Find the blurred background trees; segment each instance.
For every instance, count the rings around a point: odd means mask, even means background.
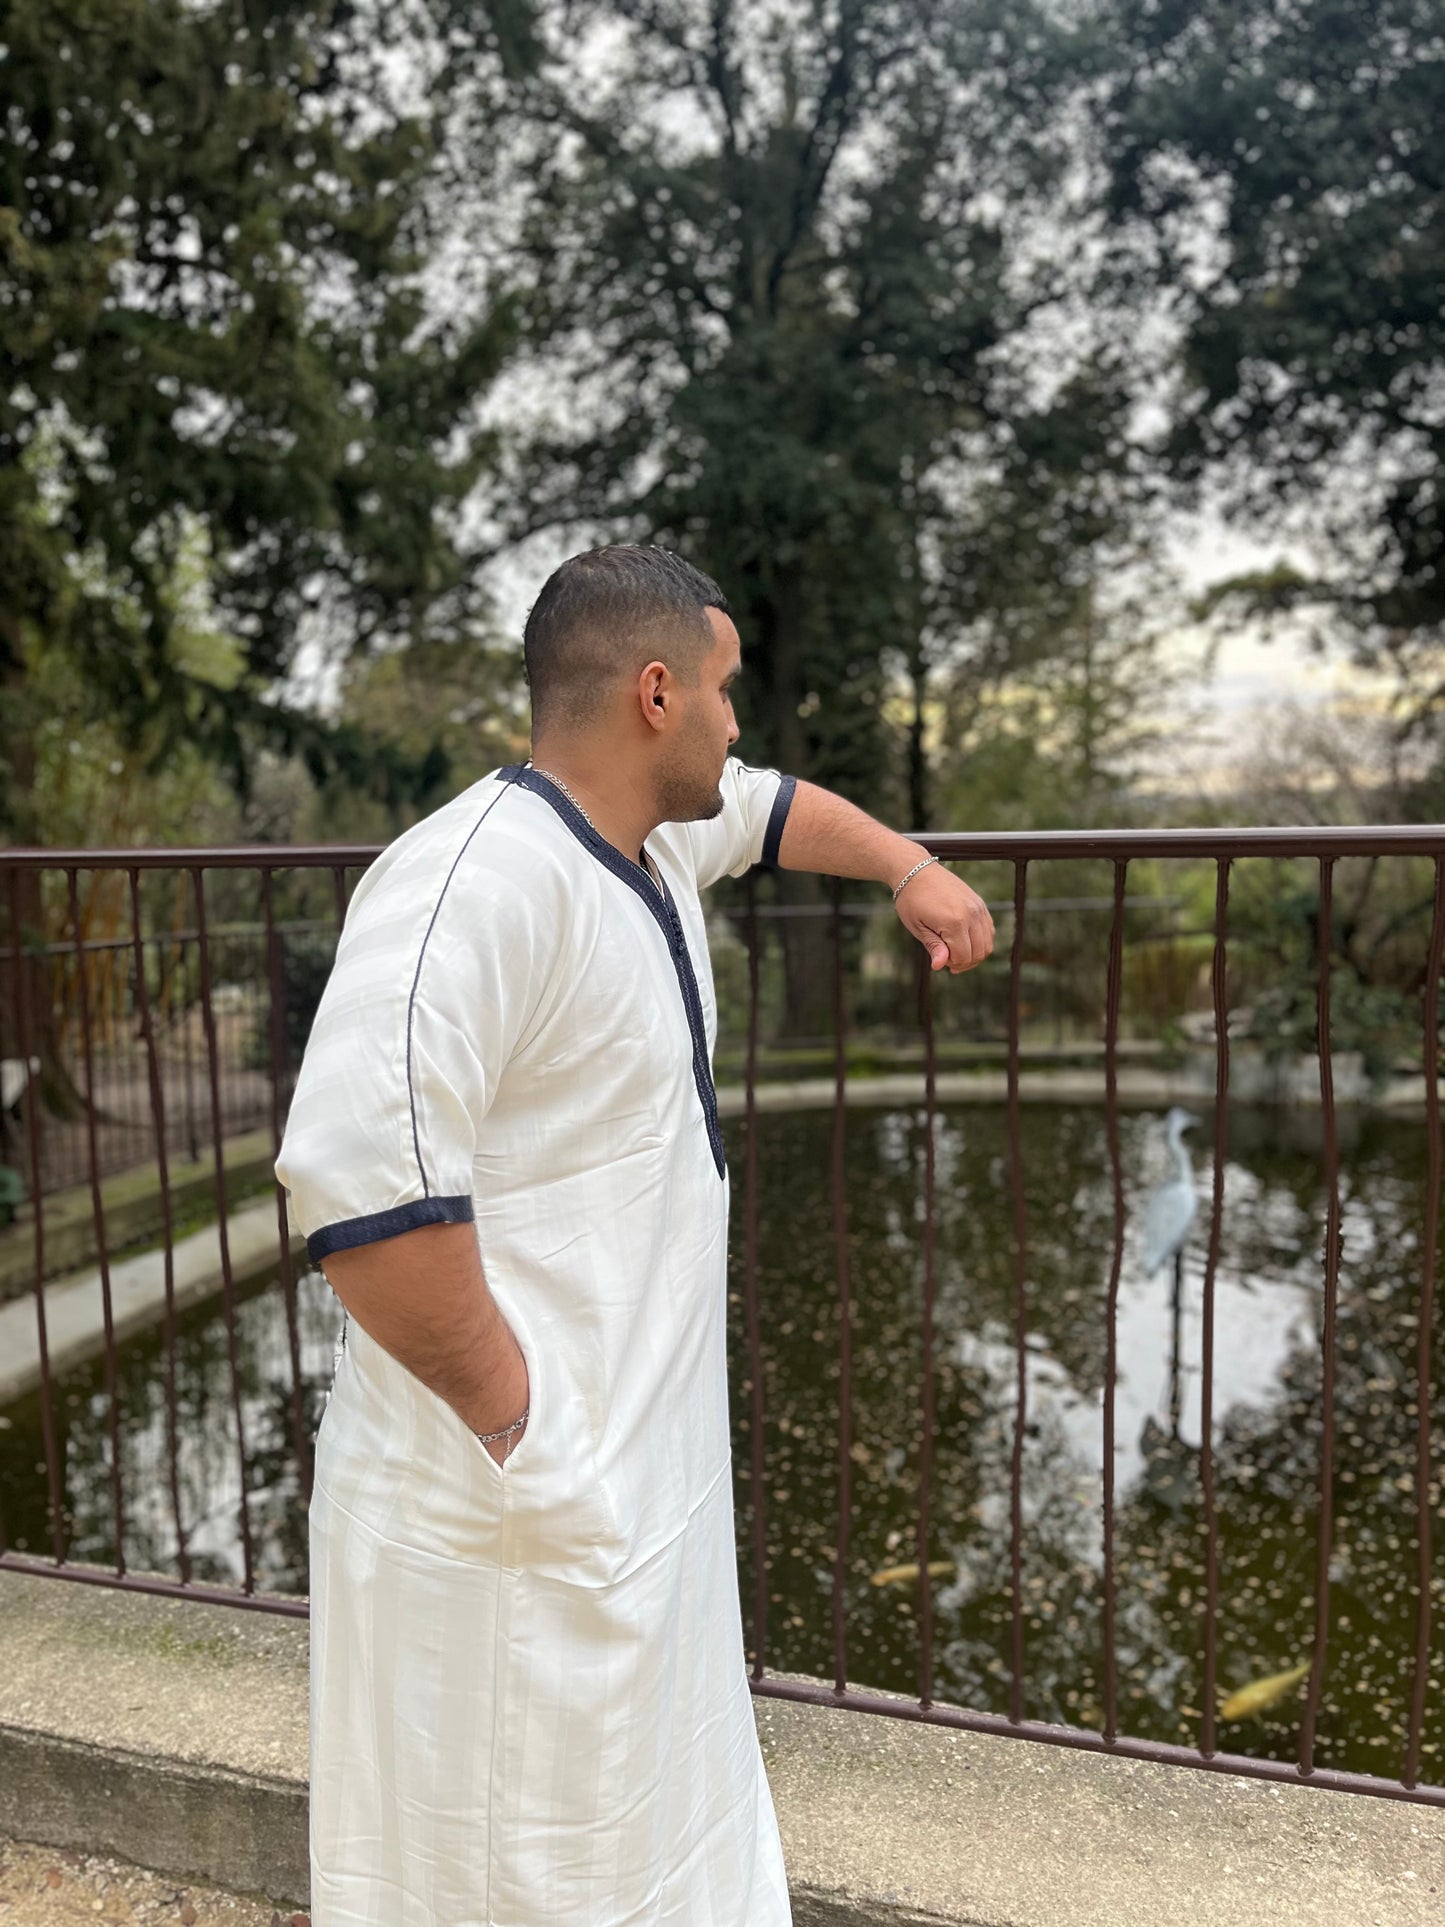
[[[7,2],[0,17],[7,138],[0,156],[0,345],[8,376],[0,403],[0,681],[4,762],[0,824],[16,841],[84,840],[105,818],[62,819],[59,771],[43,763],[49,736],[64,758],[89,751],[109,776],[117,755],[155,783],[150,834],[183,836],[189,787],[176,784],[176,765],[212,766],[241,798],[263,746],[394,802],[436,780],[436,767],[284,695],[285,682],[304,643],[338,656],[455,632],[476,597],[456,521],[491,452],[469,421],[514,332],[506,302],[461,327],[427,307],[424,290],[434,114],[424,94],[390,78],[398,51],[384,15],[337,5]],[[140,827],[139,779],[116,830]]]
[[[719,576],[740,614],[744,748],[917,827],[1096,823],[1231,814],[1243,804],[1158,783],[1210,674],[1212,644],[1247,620],[1382,670],[1385,725],[1414,756],[1391,807],[1439,814],[1441,397],[1440,4],[1244,6],[912,0],[407,0],[221,0],[216,4],[3,0],[0,65],[9,132],[0,169],[0,718],[0,827],[11,841],[177,840],[201,834],[384,836],[528,744],[518,614],[557,556],[601,540],[663,541]],[[1205,502],[1282,551],[1276,564],[1191,586],[1170,537]]]
[[[1445,267],[1440,129],[1445,116],[1445,9],[1429,0],[1291,0],[1194,7],[1150,0],[1106,0],[1097,17],[1098,137],[1110,173],[1105,205],[1118,236],[1118,278],[1168,287],[1180,332],[1170,424],[1158,454],[1182,486],[1209,479],[1228,513],[1269,538],[1309,532],[1322,563],[1309,572],[1283,562],[1219,585],[1208,600],[1232,616],[1299,614],[1318,648],[1341,645],[1388,678],[1396,741],[1423,741],[1429,756],[1407,808],[1438,817],[1442,783],[1445,508],[1438,483],[1445,444]]]

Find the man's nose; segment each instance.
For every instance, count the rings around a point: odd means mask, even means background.
[[[730,721],[728,736],[728,743],[730,747],[739,740],[740,734],[740,730],[735,717]]]

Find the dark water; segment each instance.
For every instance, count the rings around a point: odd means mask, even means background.
[[[1308,1659],[1313,1635],[1321,1406],[1320,1343],[1326,1191],[1317,1119],[1239,1110],[1233,1116],[1218,1271],[1214,1427],[1220,1551],[1218,1674],[1222,1693]],[[1395,1777],[1401,1770],[1415,1646],[1415,1372],[1426,1168],[1421,1124],[1342,1115],[1337,1441],[1329,1661],[1316,1738],[1316,1762]],[[1028,1411],[1023,1467],[1025,1716],[1092,1726],[1102,1723],[1101,1417],[1114,1197],[1101,1109],[1037,1107],[1023,1114],[1028,1224]],[[1000,1108],[946,1111],[936,1123],[938,1223],[931,1557],[950,1568],[934,1582],[934,1697],[989,1711],[1008,1711],[1011,1600],[1008,1533],[1016,1383],[1012,1214]],[[1201,1205],[1187,1248],[1176,1360],[1170,1271],[1144,1281],[1136,1238],[1146,1191],[1170,1171],[1158,1116],[1126,1113],[1120,1125],[1128,1223],[1118,1302],[1117,1543],[1120,1729],[1138,1736],[1194,1744],[1201,1706],[1205,1528],[1198,1479],[1202,1281],[1210,1198],[1209,1123],[1193,1136]],[[830,1118],[814,1114],[760,1120],[760,1264],[769,1666],[832,1677],[832,1575],[839,1537],[837,1442],[839,1323],[829,1176]],[[850,1681],[913,1693],[919,1689],[918,1585],[869,1583],[876,1570],[915,1560],[921,1419],[922,1114],[855,1110],[847,1119],[846,1194],[854,1307],[852,1501],[845,1592]],[[291,1441],[289,1357],[280,1291],[273,1281],[238,1306],[248,1493],[259,1585],[305,1591],[305,1520]],[[196,1578],[239,1580],[238,1466],[223,1320],[212,1306],[182,1319],[176,1349],[183,1518]],[[123,1349],[119,1366],[127,1557],[133,1566],[175,1570],[161,1338],[154,1331]],[[99,1363],[65,1377],[58,1397],[74,1557],[108,1562],[113,1555],[107,1396]],[[734,1189],[732,1330],[737,1517],[745,1622],[755,1650],[749,1367],[743,1319],[743,1136],[729,1126]],[[0,1437],[0,1504],[11,1543],[48,1551],[38,1398],[12,1408]],[[307,1428],[318,1422],[339,1319],[324,1279],[303,1277],[299,1300]],[[1445,1524],[1436,1523],[1435,1625],[1422,1778],[1445,1779]],[[1223,1750],[1295,1759],[1304,1688],[1255,1719],[1219,1726]],[[1432,1425],[1445,1421],[1445,1318],[1437,1318]]]

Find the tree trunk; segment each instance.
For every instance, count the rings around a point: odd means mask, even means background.
[[[25,713],[25,670],[19,618],[13,611],[0,609],[0,716],[10,719],[0,744],[6,762],[6,783],[0,822],[9,843],[22,846],[39,841],[33,817],[36,762],[33,730]],[[13,1058],[21,1056],[19,1033],[20,951],[14,922],[17,915],[22,930],[37,931],[41,925],[40,879],[36,872],[7,872],[0,894],[0,924],[5,938],[0,980],[0,1056]],[[37,1007],[33,967],[28,967],[27,979],[32,1017]]]
[[[46,938],[41,874],[37,870],[9,871],[0,890],[0,1057],[40,1058],[35,1098],[46,1113],[69,1119],[84,1114],[84,1099],[64,1062],[57,1039],[51,959],[34,951]],[[0,712],[12,720],[3,740],[8,779],[4,813],[12,842],[19,847],[42,844],[41,826],[36,819],[35,789],[37,769],[34,732],[25,713],[25,668],[19,619],[12,610],[0,610]],[[7,1116],[0,1128],[0,1161],[21,1169],[30,1187],[28,1157],[15,1142],[15,1127]],[[28,1036],[22,1039],[20,1021],[22,989],[26,1000]],[[20,1109],[21,1131],[27,1129],[29,1098]]]
[[[804,619],[806,595],[802,581],[792,577],[779,585],[772,597],[758,606],[759,653],[765,708],[760,731],[767,752],[782,772],[805,779],[812,764],[811,747],[802,709],[807,696]],[[828,901],[829,884],[813,873],[778,870],[777,887],[780,906],[797,913],[776,919],[783,960],[784,1000],[779,1041],[824,1041],[832,1036],[830,920],[814,913]]]
[[[928,668],[923,651],[921,638],[916,633],[910,644],[908,667],[913,699],[907,742],[907,788],[910,831],[922,831],[931,828],[928,789],[928,773],[924,748],[924,711],[927,693]]]

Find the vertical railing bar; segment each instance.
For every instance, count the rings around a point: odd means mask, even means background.
[[[181,1583],[190,1584],[191,1568],[180,1493],[177,1389],[176,1384],[176,1321],[173,1226],[169,1182],[169,1159],[165,1097],[145,968],[143,927],[138,868],[129,868],[137,1004],[146,1056],[157,1156],[158,1199],[162,1218],[165,1358],[167,1406],[167,1446],[170,1489]]]
[[[1403,1784],[1412,1789],[1418,1782],[1430,1659],[1433,1573],[1430,1494],[1432,1465],[1431,1406],[1434,1309],[1442,1163],[1440,1109],[1438,1079],[1438,1005],[1442,952],[1445,947],[1445,857],[1435,856],[1435,896],[1424,993],[1423,1059],[1427,1123],[1427,1176],[1416,1368],[1417,1634]]]
[[[68,900],[77,973],[85,1087],[87,1149],[93,1222],[95,1231],[102,1304],[105,1357],[105,1378],[109,1410],[108,1426],[111,1452],[111,1481],[116,1573],[125,1575],[123,1479],[121,1461],[117,1357],[106,1221],[101,1191],[99,1153],[96,1125],[96,1100],[93,1035],[87,969],[82,931],[77,868],[72,865],[66,869]]]
[[[181,914],[183,906],[181,899],[184,886],[184,872],[177,872],[178,897],[176,919],[179,928],[177,934],[179,965],[176,981],[180,1002],[179,1012],[184,1063],[184,1084],[186,1100],[187,1150],[190,1162],[196,1164],[200,1157],[194,1086],[194,1055],[192,1043],[186,945],[191,939],[184,931]]]
[[[1170,1434],[1175,1440],[1180,1439],[1183,1413],[1183,1372],[1182,1367],[1184,1304],[1184,1254],[1182,1246],[1174,1251],[1171,1264],[1171,1309],[1170,1362],[1168,1382],[1168,1410]]]
[[[1317,1040],[1328,1190],[1322,1346],[1322,1430],[1320,1476],[1320,1508],[1316,1552],[1315,1636],[1301,1730],[1299,1768],[1304,1776],[1312,1772],[1318,1713],[1327,1658],[1330,1562],[1332,1545],[1335,1424],[1335,1359],[1341,1210],[1330,1032],[1330,977],[1333,856],[1319,858],[1320,882],[1318,932]]]
[[[1117,1579],[1115,1561],[1116,1419],[1118,1308],[1126,1214],[1118,1120],[1117,1055],[1121,997],[1123,929],[1128,859],[1115,859],[1106,1002],[1106,1128],[1114,1191],[1114,1241],[1106,1304],[1107,1331],[1103,1413],[1103,1555],[1104,1737],[1111,1745],[1117,1737]]]
[[[136,1086],[131,1076],[132,1060],[129,1045],[134,1041],[134,1031],[131,1023],[127,1023],[124,1061],[126,1072],[125,1082],[131,1093],[132,1126],[137,1157],[143,1155],[142,1147],[146,1146],[149,1120],[146,1097]],[[115,999],[124,1016],[127,992],[126,973],[129,960],[125,954],[129,947],[129,939],[122,935],[114,939],[115,949],[112,961],[112,978],[115,988]],[[118,1076],[122,1059],[118,1043],[113,1041],[111,1061]],[[123,872],[117,871],[111,875],[122,896],[125,888]],[[133,1022],[136,1013],[132,994],[130,1017]]]
[[[759,1300],[759,1156],[756,1087],[760,1008],[760,939],[754,875],[750,869],[745,880],[749,984],[748,1022],[745,1079],[745,1311],[750,1379],[750,1456],[754,1590],[754,1680],[761,1680],[766,1669],[768,1601],[764,1475],[764,1403]]]
[[[348,906],[345,879],[345,865],[336,865],[331,871],[335,901],[338,935],[338,940],[344,925]]]
[[[116,1161],[118,1169],[132,1157],[139,1133],[133,1080],[123,1074],[117,1043],[124,1021],[124,986],[120,971],[116,968],[117,956],[107,944],[90,952],[97,966],[98,992],[96,1004],[102,1030],[103,1057],[101,1082],[108,1086],[109,1109],[123,1115],[124,1144],[128,1147]],[[91,906],[104,905],[111,878],[110,871],[91,872]],[[88,971],[83,956],[77,965],[88,997]],[[82,1030],[86,1022],[82,1011]]]
[[[293,1440],[300,1491],[309,1505],[312,1488],[312,1464],[305,1432],[298,1309],[285,1188],[277,1178],[274,1183],[277,1213],[279,1258],[292,1378],[290,1400]],[[275,925],[272,869],[264,867],[260,873],[269,996],[269,1050],[271,1077],[271,1119],[274,1156],[280,1157],[282,1136],[281,1087],[285,1072],[285,989],[279,934]]]
[[[1200,1752],[1208,1759],[1216,1750],[1219,1559],[1219,1528],[1213,1440],[1213,1409],[1217,1275],[1221,1244],[1225,1173],[1227,1157],[1229,1053],[1227,979],[1227,928],[1230,858],[1217,859],[1216,880],[1215,937],[1211,972],[1216,1036],[1216,1076],[1211,1224],[1202,1295],[1201,1416],[1201,1487],[1206,1533],[1204,1652]]]
[[[1014,1212],[1016,1387],[1016,1405],[1010,1481],[1011,1670],[1009,1718],[1016,1723],[1023,1719],[1023,1684],[1024,1650],[1022,1582],[1022,1472],[1024,1436],[1027,1419],[1027,1310],[1026,1287],[1027,1216],[1023,1181],[1019,1084],[1021,965],[1025,923],[1027,858],[1015,859],[1014,928],[1010,970],[1007,1106],[1011,1184]]]
[[[214,1172],[224,1309],[240,1475],[239,1504],[246,1593],[254,1592],[254,1562],[247,1487],[246,1451],[235,1315],[234,1290],[229,1243],[218,1066],[219,1052],[214,1016],[203,873],[199,865],[191,867],[197,916],[197,932],[203,1026],[205,1033],[214,1148]]]
[[[19,932],[12,918],[11,941],[7,953],[18,1010],[18,981],[21,964],[21,953]],[[0,1161],[7,1162],[12,1154],[8,1117],[0,1113]],[[5,1525],[3,1507],[0,1505],[0,1557],[10,1551],[9,1536]],[[29,1080],[28,1058],[23,1059],[27,1084]],[[17,1033],[16,1050],[21,1050]]]
[[[18,932],[12,931],[10,945],[5,953],[9,960],[10,980],[18,1000],[18,978],[21,954]],[[8,1162],[11,1156],[18,1156],[18,1152],[12,1149],[10,1121],[7,1114],[0,1113],[0,1158]],[[19,1050],[18,1034],[15,1049]],[[28,1082],[29,1071],[27,1062],[26,1073]]]
[[[932,965],[928,952],[920,946],[918,952],[920,1022],[923,1030],[925,1083],[924,1100],[924,1197],[921,1354],[921,1417],[917,1554],[920,1576],[920,1615],[919,1700],[924,1709],[932,1704],[934,1616],[930,1570],[930,1509],[936,1403],[935,1368],[936,1254],[936,1106],[937,1056],[932,995]]]
[[[45,1449],[53,1557],[58,1565],[65,1561],[64,1520],[45,1307],[44,1200],[41,1170],[41,1130],[38,1077],[29,1074],[32,1037],[29,980],[22,940],[18,870],[10,869],[8,883],[10,918],[16,953],[17,1023],[19,1054],[27,1070],[25,1089],[31,1176],[31,1204],[34,1216],[34,1263],[37,1334],[41,1383],[42,1435]]]
[[[839,1311],[838,1522],[832,1594],[832,1615],[836,1691],[847,1689],[845,1604],[851,1529],[852,1308],[848,1256],[845,1155],[846,1054],[841,898],[842,878],[833,879],[833,913],[832,925],[835,1080],[831,1162],[832,1200]]]

